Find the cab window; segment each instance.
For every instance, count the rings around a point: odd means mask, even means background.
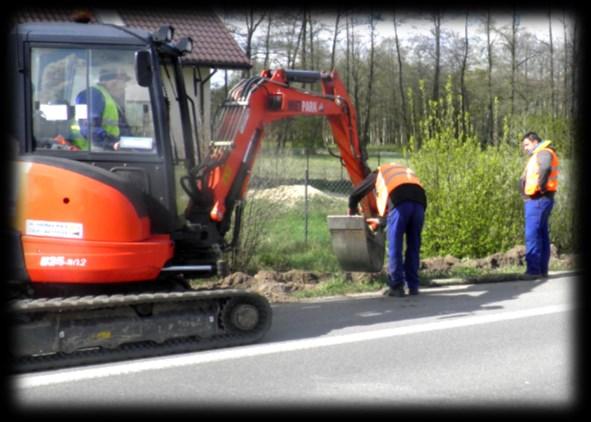
[[[31,66],[33,125],[32,131],[35,150],[84,151],[114,153],[124,151],[151,154],[157,153],[149,89],[138,85],[133,76],[134,50],[121,49],[51,48],[31,48]]]

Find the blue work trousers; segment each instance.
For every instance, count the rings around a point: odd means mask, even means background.
[[[421,234],[424,221],[425,208],[422,204],[412,201],[404,201],[389,211],[387,222],[388,258],[388,283],[391,288],[395,288],[406,281],[408,288],[412,290],[418,289],[419,285],[418,268],[419,270],[420,256]],[[403,262],[403,239],[406,235],[406,247],[405,256]]]
[[[526,200],[524,205],[525,215],[525,249],[526,273],[534,275],[547,275],[550,255],[549,219],[554,202],[554,200],[546,197],[541,197],[537,199]]]

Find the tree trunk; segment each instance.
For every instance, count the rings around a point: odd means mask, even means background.
[[[306,66],[306,59],[307,53],[306,49],[307,37],[307,16],[308,14],[306,10],[304,10],[303,15],[303,17],[301,29],[301,36],[302,44],[300,60],[300,68],[305,70]]]
[[[264,11],[259,18],[255,18],[255,12],[253,8],[250,8],[246,13],[246,18],[245,16],[247,33],[246,36],[246,40],[245,53],[250,62],[252,59],[252,42],[254,34],[258,27],[265,17]],[[243,77],[250,77],[252,68],[243,71]]]
[[[308,15],[309,35],[309,56],[310,58],[308,67],[312,70],[316,69],[315,65],[314,46],[314,27],[312,17],[312,11],[309,11]]]
[[[497,134],[495,128],[495,119],[494,100],[492,86],[492,79],[493,57],[492,45],[490,36],[491,30],[491,14],[489,9],[487,13],[486,27],[487,41],[488,63],[488,89],[489,103],[488,107],[489,115],[488,131],[492,145],[497,145]]]
[[[526,42],[524,51],[526,59],[524,61],[524,88],[526,93],[530,92],[529,91],[529,68],[528,64],[529,60],[529,44]],[[531,99],[529,95],[526,94],[524,98],[525,98],[525,102],[524,109],[526,116],[528,113]]]
[[[375,41],[375,23],[373,13],[370,12],[370,45],[369,68],[366,101],[366,112],[363,130],[363,135],[362,137],[364,146],[370,144],[369,133],[369,128],[371,120],[372,99],[373,93],[374,65]]]
[[[288,68],[295,68],[300,46],[301,40],[302,40],[302,36],[301,25],[300,26],[300,30],[298,33],[298,37],[296,43],[296,45],[292,53],[291,57],[288,56]],[[294,22],[293,29],[294,27],[294,33],[295,31],[297,26],[297,22]],[[305,20],[305,16],[304,14],[304,18]]]
[[[556,95],[555,91],[554,70],[554,51],[552,31],[552,22],[551,9],[548,12],[549,36],[550,63],[550,79],[551,101],[551,113],[552,117],[556,117]]]
[[[268,20],[267,29],[265,40],[265,54],[263,64],[263,68],[268,70],[269,66],[270,46],[270,38],[273,19],[272,21],[272,16],[273,15],[269,14],[267,20]]]
[[[408,142],[409,134],[409,123],[405,92],[404,88],[403,75],[403,70],[401,53],[399,39],[397,30],[396,15],[394,12],[393,24],[394,22],[395,45],[397,54],[398,66],[398,82],[401,102],[402,110],[402,130],[403,132],[402,137],[402,141],[405,146]]]
[[[563,71],[563,102],[562,106],[563,110],[563,114],[566,118],[568,115],[568,41],[567,20],[566,11],[563,11],[563,28],[564,48]]]
[[[441,15],[439,9],[433,16],[434,25],[435,45],[435,57],[434,72],[433,91],[432,98],[435,102],[439,97],[439,90],[440,68],[440,50],[441,36],[440,32],[441,22]]]
[[[337,11],[335,22],[334,36],[333,38],[331,52],[330,71],[334,70],[335,66],[335,59],[336,49],[337,39],[339,31],[339,24],[341,15],[341,11]]]
[[[517,36],[516,38],[518,24],[517,19],[517,13],[515,7],[513,10],[512,28],[512,32],[510,44],[511,60],[511,82],[510,105],[510,132],[512,135],[512,124],[513,118],[515,111],[515,102],[516,80],[516,50]]]
[[[571,115],[574,119],[578,111],[577,100],[578,102],[577,89],[577,83],[579,78],[578,69],[578,50],[577,45],[578,41],[578,37],[577,30],[578,32],[577,19],[573,19],[573,26],[572,46],[571,69]]]
[[[468,33],[468,22],[469,12],[466,12],[465,28],[464,47],[464,52],[461,69],[460,88],[461,105],[461,109],[462,139],[465,140],[466,138],[467,132],[466,113],[468,108],[467,103],[468,101],[465,83],[465,76],[467,68],[467,61],[469,48]]]
[[[350,57],[350,42],[351,44],[350,37],[351,36],[350,31],[349,21],[350,17],[348,13],[345,20],[346,24],[346,62],[345,83],[347,90],[347,92],[351,92],[350,76],[351,72]]]
[[[359,92],[360,86],[360,80],[357,52],[358,52],[356,42],[354,25],[351,20],[352,29],[351,27],[351,67],[350,69],[352,82],[353,99],[355,107],[359,110],[360,104]],[[358,133],[361,128],[358,125]],[[361,137],[361,133],[357,134]]]

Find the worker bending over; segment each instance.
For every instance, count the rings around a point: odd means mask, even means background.
[[[391,296],[402,297],[406,295],[404,286],[406,282],[410,296],[419,294],[419,281],[418,272],[420,260],[421,233],[424,221],[424,215],[427,204],[426,193],[419,179],[413,171],[405,166],[393,163],[388,163],[379,166],[376,170],[368,175],[354,190],[349,198],[349,215],[358,214],[358,204],[372,189],[376,189],[378,211],[381,217],[387,215],[388,269],[388,283],[389,287],[384,294]],[[404,260],[402,255],[404,235],[406,238],[406,248]]]

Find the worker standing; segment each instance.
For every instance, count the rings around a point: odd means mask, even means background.
[[[383,217],[387,213],[388,267],[388,288],[385,293],[389,296],[402,297],[406,295],[404,286],[406,282],[410,295],[417,295],[419,291],[419,283],[418,270],[420,262],[420,255],[421,235],[427,203],[425,191],[419,179],[413,171],[405,166],[394,163],[387,163],[380,166],[366,177],[354,190],[349,198],[349,215],[354,215],[358,213],[358,204],[363,197],[369,193],[372,189],[376,189],[378,213]],[[406,249],[404,259],[402,254],[404,237],[406,237]]]
[[[526,275],[547,277],[550,256],[549,218],[554,204],[554,196],[558,186],[558,169],[559,161],[555,150],[549,146],[551,141],[544,141],[534,132],[529,132],[522,138],[522,148],[530,157],[520,179],[521,192],[524,199],[525,229],[525,244]]]

